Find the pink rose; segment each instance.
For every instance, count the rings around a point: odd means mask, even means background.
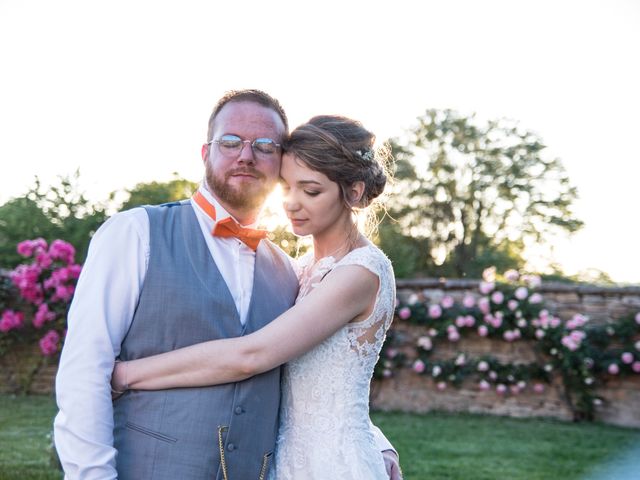
[[[568,336],[564,336],[561,340],[562,345],[566,347],[569,351],[574,351],[578,349],[579,345],[572,337]]]
[[[481,282],[479,286],[479,291],[484,295],[488,295],[495,288],[495,284],[492,282]]]
[[[486,337],[488,334],[488,328],[484,325],[480,325],[478,328],[477,332],[479,336],[484,337]]]
[[[53,263],[53,259],[48,253],[44,252],[39,254],[36,257],[36,261],[37,265],[41,267],[42,269],[46,269],[50,267]]]
[[[545,388],[545,386],[541,383],[535,383],[533,387],[534,392],[540,394],[544,392]]]
[[[455,321],[456,326],[460,328],[462,328],[466,326],[466,318],[463,316],[458,316]]]
[[[423,373],[425,369],[425,365],[423,361],[418,359],[413,364],[413,370],[417,373]]]
[[[635,361],[632,365],[632,370],[636,373],[640,373],[640,361]]]
[[[479,371],[484,372],[488,370],[489,369],[489,365],[488,362],[484,361],[480,361],[478,364],[477,369]]]
[[[8,309],[9,310],[4,310],[0,319],[0,331],[5,333],[11,330],[21,328],[24,322],[24,314],[21,312],[16,312],[12,310]]]
[[[392,359],[396,357],[398,352],[397,351],[396,349],[390,348],[386,351],[386,357]]]
[[[486,391],[490,389],[490,383],[483,379],[479,383],[479,389],[483,391]]]
[[[56,317],[56,313],[49,311],[48,305],[46,303],[42,303],[38,308],[34,316],[33,320],[33,324],[35,328],[41,328],[45,323],[54,320]]]
[[[33,245],[31,241],[32,240],[24,240],[17,245],[17,253],[22,256],[25,257],[30,257],[33,253]]]
[[[510,282],[514,282],[518,280],[519,276],[519,274],[516,270],[512,269],[508,269],[504,274],[505,279]]]
[[[434,304],[429,306],[429,316],[434,319],[435,319],[439,318],[442,314],[442,310],[440,306],[441,305]]]
[[[483,297],[478,300],[478,307],[483,314],[488,314],[490,311],[490,303],[488,298],[487,297]]]
[[[512,299],[508,301],[507,305],[509,309],[509,310],[514,311],[518,308],[519,304],[517,300]]]
[[[491,296],[491,300],[492,300],[494,304],[502,304],[502,303],[504,300],[504,296],[502,292],[500,291],[495,291]]]
[[[619,366],[615,363],[613,363],[608,366],[608,370],[609,374],[613,375],[617,375],[619,372]]]
[[[454,305],[454,301],[453,297],[447,295],[442,298],[441,303],[442,307],[446,309],[450,308]]]
[[[68,264],[73,263],[75,254],[75,248],[70,244],[62,240],[54,240],[51,245],[49,249],[49,253],[53,259],[60,260]]]
[[[579,343],[586,337],[586,333],[584,331],[580,330],[574,330],[569,333],[569,336],[575,341]]]
[[[459,332],[456,330],[452,330],[448,332],[448,337],[449,341],[453,342],[457,342],[460,338]]]
[[[36,255],[44,252],[47,250],[48,246],[47,242],[42,238],[39,237],[32,241],[33,250]]]
[[[465,325],[468,327],[473,327],[475,324],[475,318],[471,315],[467,315],[463,318],[465,318]]]
[[[628,352],[624,352],[621,356],[621,359],[624,364],[630,364],[634,361],[634,357],[632,353]]]
[[[463,299],[463,305],[464,307],[469,309],[474,307],[475,303],[475,299],[473,296],[469,295],[465,295],[465,296]]]
[[[51,356],[55,354],[58,350],[58,342],[60,341],[60,337],[58,333],[54,330],[50,330],[45,336],[40,339],[39,344],[41,350],[44,356]]]
[[[507,392],[507,388],[506,385],[502,384],[498,384],[496,387],[496,391],[499,395],[503,395]]]
[[[528,291],[526,287],[518,287],[515,292],[514,294],[515,296],[518,300],[522,300],[526,299],[528,295]]]
[[[640,325],[640,312],[638,312],[635,316],[635,322]]]
[[[438,382],[436,386],[439,391],[441,391],[445,390],[447,386],[446,382],[442,381],[440,382]]]
[[[545,335],[545,334],[544,330],[540,329],[538,329],[535,331],[535,335],[537,339],[542,339]]]
[[[411,315],[411,311],[409,307],[404,307],[399,310],[398,315],[401,319],[405,320],[409,318]]]
[[[511,330],[508,330],[503,333],[503,337],[506,341],[511,342],[515,339],[515,335],[514,334]]]
[[[432,349],[432,342],[431,337],[427,336],[421,336],[418,340],[417,345],[418,343],[418,346],[427,351]]]
[[[537,293],[534,293],[530,296],[529,301],[532,304],[537,304],[541,303],[543,299],[541,294]]]
[[[388,378],[392,376],[393,375],[391,370],[389,369],[384,369],[382,373],[384,378]]]

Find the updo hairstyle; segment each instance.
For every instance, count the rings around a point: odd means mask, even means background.
[[[341,116],[323,115],[314,117],[294,130],[284,145],[285,152],[295,155],[311,169],[322,173],[339,185],[342,199],[349,209],[366,208],[383,193],[389,175],[387,171],[388,149],[374,149],[375,135],[365,129],[360,122]],[[350,202],[347,193],[352,185],[359,181],[364,182],[364,190],[360,201],[354,204]]]

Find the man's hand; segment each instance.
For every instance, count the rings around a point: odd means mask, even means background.
[[[399,462],[399,458],[396,452],[392,450],[386,450],[382,452],[385,464],[386,470],[390,480],[402,480],[402,474]]]

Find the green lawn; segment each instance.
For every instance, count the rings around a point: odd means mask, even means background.
[[[376,412],[372,419],[385,433],[400,453],[406,480],[438,480],[442,479],[481,480],[534,480],[538,479],[623,480],[640,479],[640,430],[627,429],[595,424],[575,424],[546,420],[500,418],[487,416],[440,414],[418,415]],[[56,409],[53,399],[47,396],[16,397],[0,395],[0,479],[41,480],[60,479],[61,475],[50,466],[47,435]],[[633,468],[624,470],[626,460],[633,462]]]

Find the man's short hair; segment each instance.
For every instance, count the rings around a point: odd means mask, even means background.
[[[279,115],[283,122],[285,129],[285,135],[288,135],[289,128],[288,124],[288,120],[285,112],[279,101],[261,90],[253,89],[245,89],[243,90],[233,90],[226,92],[222,98],[217,102],[210,117],[208,125],[207,141],[213,140],[213,127],[215,118],[224,106],[231,102],[239,102],[243,101],[256,103],[273,110]]]

